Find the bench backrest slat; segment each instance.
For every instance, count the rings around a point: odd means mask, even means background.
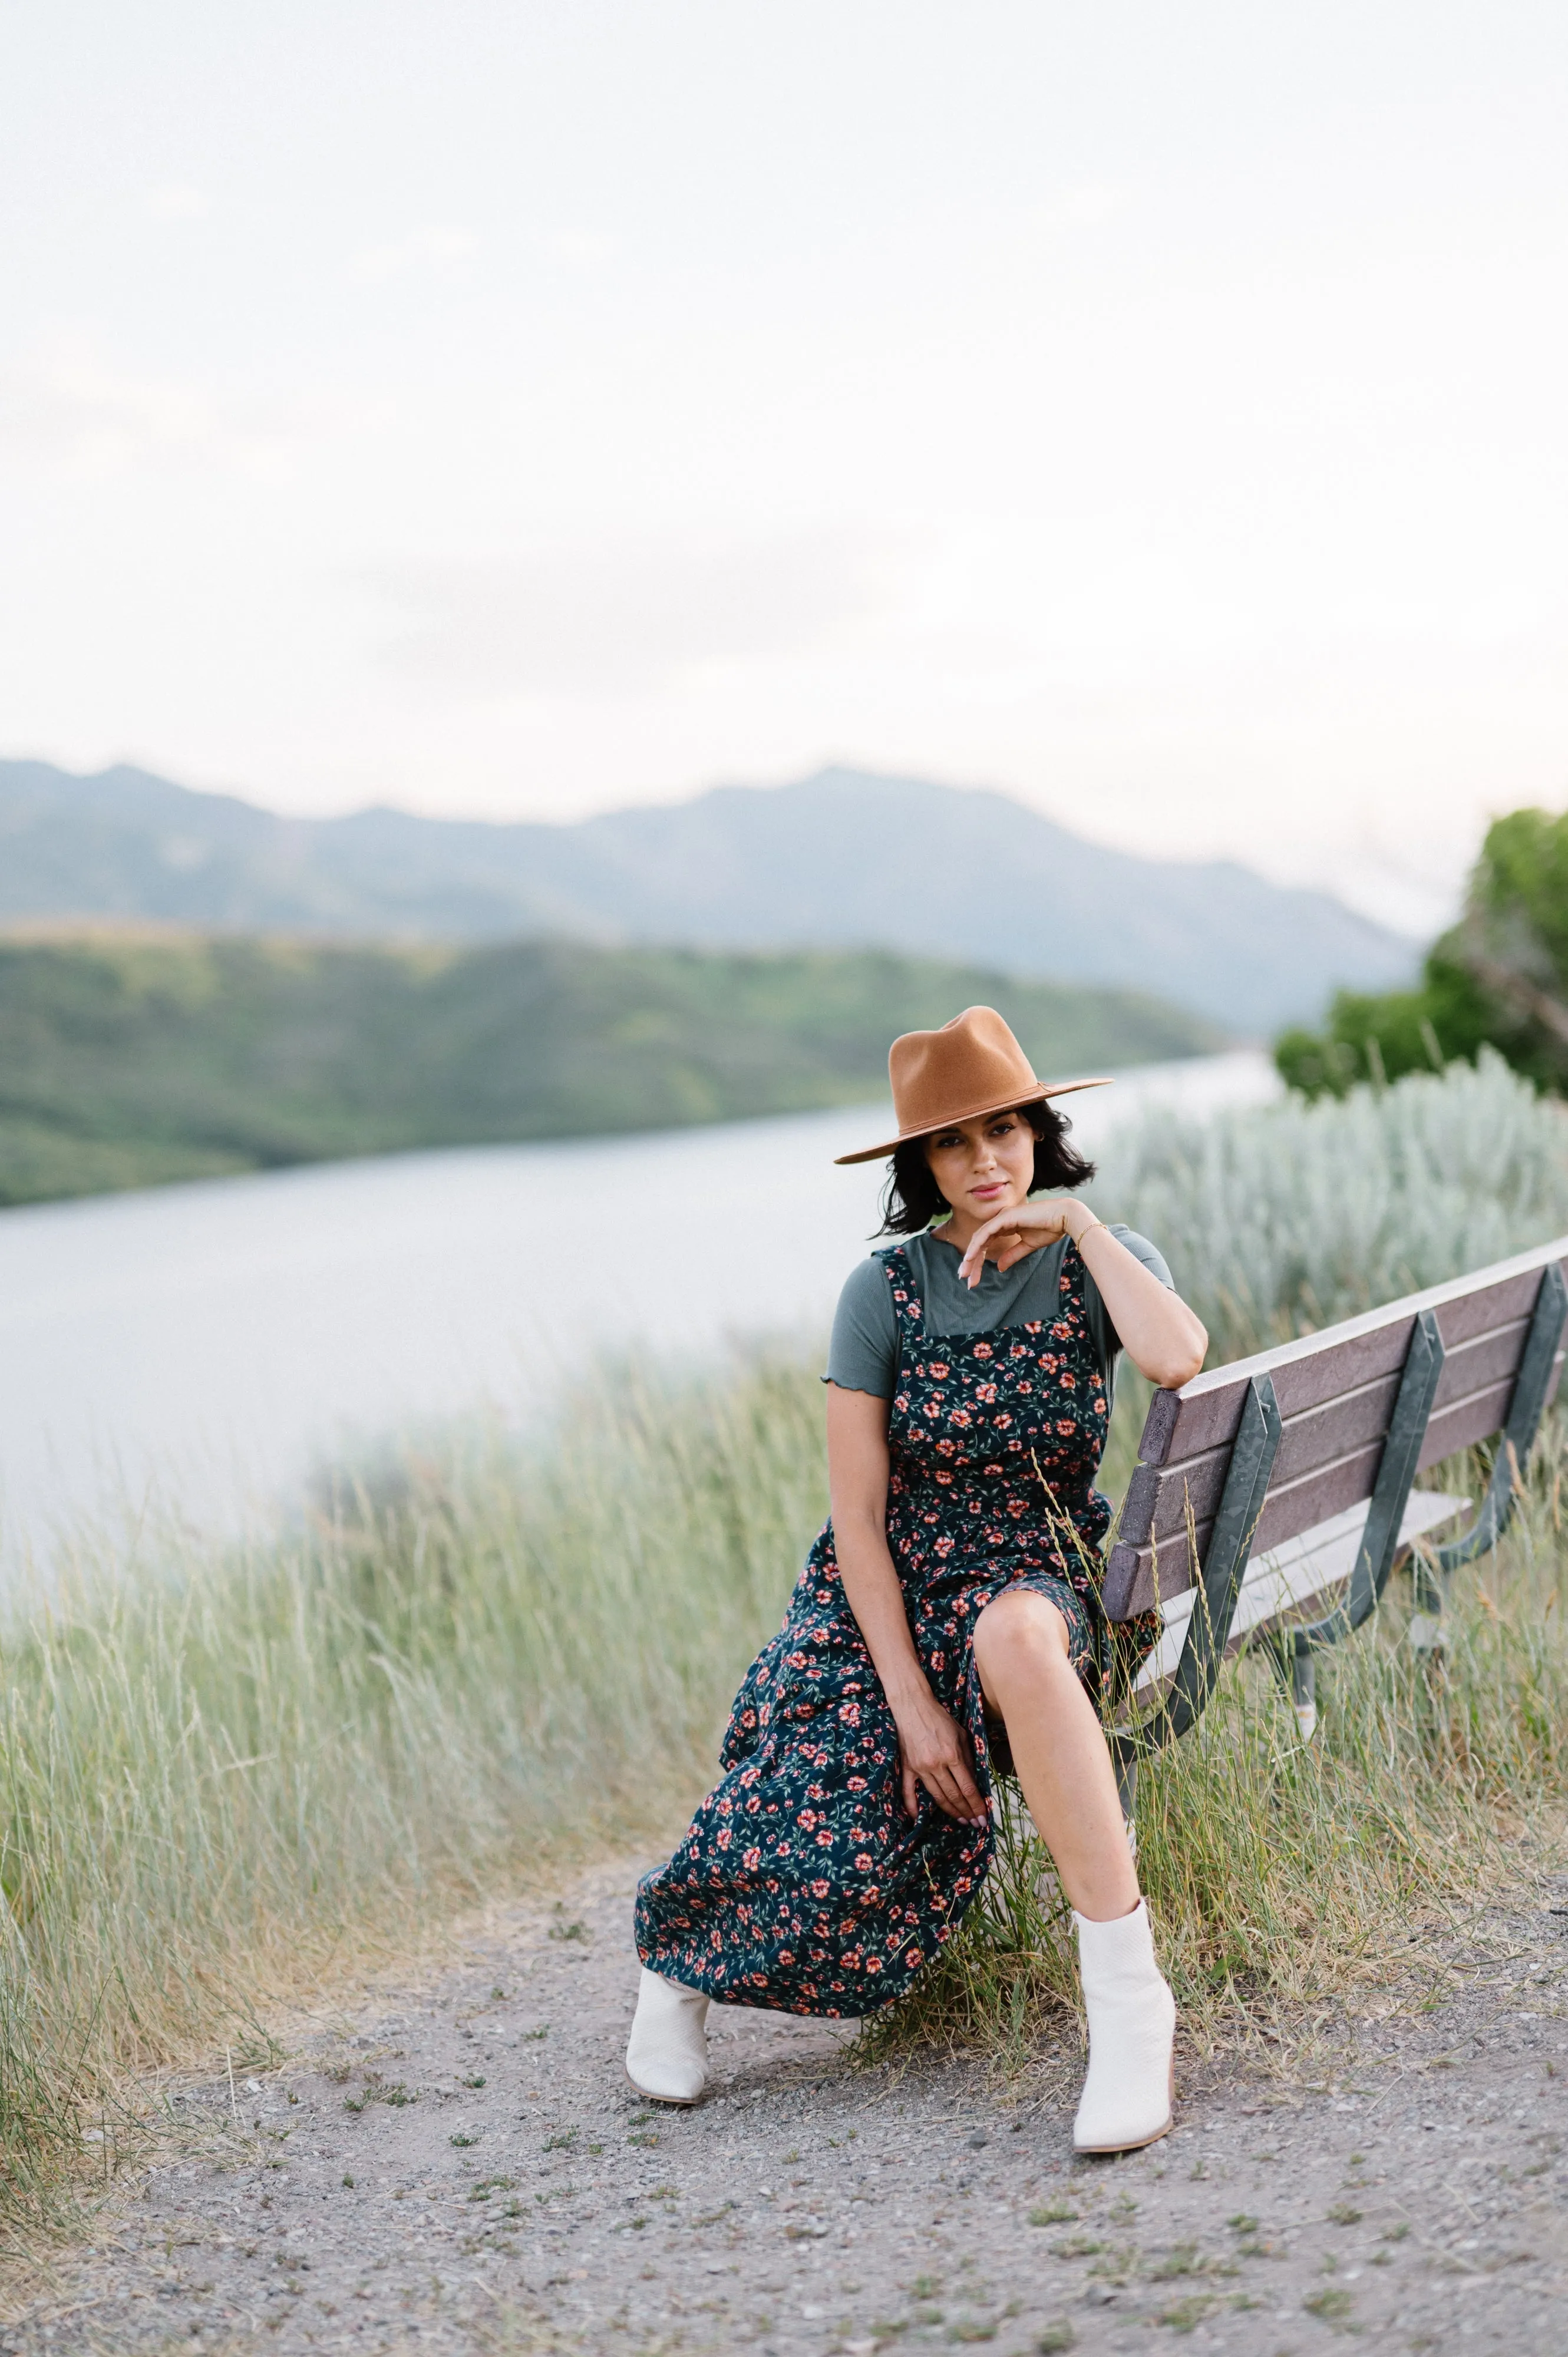
[[[1107,1569],[1104,1598],[1112,1619],[1123,1619],[1194,1584],[1186,1527],[1191,1512],[1201,1566],[1249,1384],[1258,1373],[1270,1375],[1284,1424],[1254,1544],[1255,1551],[1273,1545],[1371,1496],[1416,1317],[1432,1308],[1447,1353],[1419,1463],[1423,1469],[1500,1430],[1505,1423],[1543,1271],[1568,1257],[1568,1238],[1536,1250],[1237,1363],[1199,1375],[1179,1392],[1155,1394]]]

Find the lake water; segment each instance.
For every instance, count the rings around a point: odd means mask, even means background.
[[[231,1523],[246,1506],[288,1496],[313,1465],[359,1443],[488,1404],[521,1416],[594,1353],[629,1345],[672,1356],[710,1352],[728,1336],[824,1330],[840,1284],[874,1228],[883,1166],[836,1169],[832,1158],[891,1127],[886,1105],[647,1135],[399,1156],[0,1212],[0,1551],[48,1555],[56,1534],[89,1517],[120,1518],[161,1497],[198,1523]],[[1192,1113],[1272,1097],[1278,1086],[1266,1057],[1247,1051],[1126,1072],[1115,1087],[1074,1100],[1075,1135],[1090,1148],[1130,1112],[1155,1101]]]

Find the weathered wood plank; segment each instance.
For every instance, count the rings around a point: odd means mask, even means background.
[[[1257,1527],[1254,1550],[1279,1545],[1321,1520],[1370,1497],[1384,1445],[1381,1437],[1291,1482],[1271,1489]],[[1195,1583],[1183,1513],[1170,1529],[1141,1545],[1120,1538],[1109,1556],[1103,1592],[1108,1617],[1119,1621],[1176,1596]],[[1505,1422],[1514,1386],[1512,1375],[1434,1414],[1417,1467],[1423,1471],[1458,1450],[1496,1436]],[[1212,1512],[1201,1518],[1194,1515],[1200,1565],[1212,1530]],[[1559,1381],[1564,1359],[1560,1352],[1557,1364]]]
[[[1451,1350],[1531,1312],[1543,1271],[1551,1262],[1568,1260],[1568,1238],[1561,1238],[1483,1272],[1440,1286],[1238,1362],[1200,1374],[1178,1393],[1155,1394],[1139,1453],[1145,1463],[1163,1464],[1191,1457],[1233,1439],[1247,1385],[1256,1373],[1271,1374],[1283,1415],[1289,1417],[1402,1365],[1415,1318],[1424,1308],[1434,1308],[1445,1348]]]
[[[1507,1419],[1514,1388],[1513,1377],[1433,1414],[1418,1463],[1418,1471],[1438,1462],[1458,1449],[1489,1438],[1500,1431]],[[1563,1361],[1561,1351],[1555,1362],[1554,1377],[1548,1394],[1548,1405],[1561,1380]]]
[[[1396,1370],[1284,1421],[1272,1483],[1276,1489],[1388,1432],[1402,1370]],[[1134,1545],[1173,1535],[1184,1526],[1189,1500],[1194,1516],[1205,1521],[1216,1509],[1229,1465],[1230,1448],[1220,1448],[1161,1467],[1138,1466],[1128,1487],[1120,1534]],[[1529,1329],[1528,1320],[1511,1319],[1507,1325],[1457,1346],[1444,1365],[1434,1409],[1434,1419],[1445,1415],[1461,1401],[1514,1382]],[[1444,1455],[1464,1443],[1452,1442],[1440,1450]]]

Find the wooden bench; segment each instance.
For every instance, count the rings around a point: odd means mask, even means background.
[[[1249,1634],[1268,1642],[1307,1737],[1316,1726],[1315,1656],[1360,1626],[1377,1607],[1398,1555],[1467,1511],[1467,1501],[1413,1489],[1416,1475],[1466,1448],[1501,1436],[1490,1487],[1469,1530],[1444,1545],[1423,1544],[1417,1557],[1415,1643],[1438,1641],[1446,1575],[1492,1547],[1507,1524],[1541,1419],[1559,1383],[1568,1309],[1567,1237],[1155,1394],[1105,1572],[1107,1616],[1117,1622],[1158,1605],[1165,1631],[1133,1693],[1158,1705],[1112,1735],[1128,1813],[1138,1760],[1187,1731],[1203,1711],[1226,1653]]]

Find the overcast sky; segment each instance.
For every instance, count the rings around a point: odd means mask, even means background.
[[[435,813],[562,816],[843,760],[1007,788],[1098,838],[1164,852],[1229,852],[1421,927],[1440,914],[1491,810],[1568,800],[1568,10],[1561,2],[1144,0],[0,0],[0,750],[90,767],[120,758],[299,812],[388,800]]]

